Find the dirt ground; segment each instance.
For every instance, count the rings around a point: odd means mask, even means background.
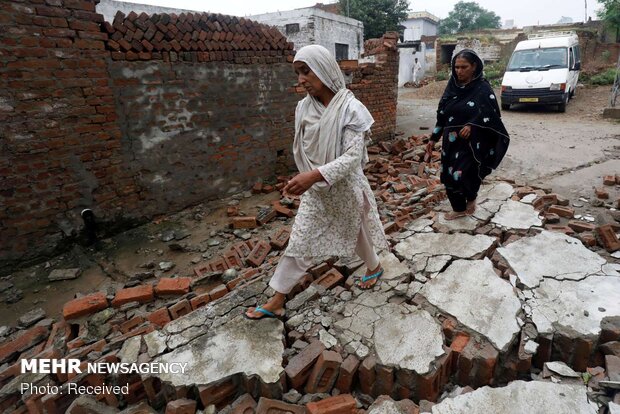
[[[239,240],[227,227],[226,209],[229,203],[239,202],[240,211],[255,216],[259,208],[278,198],[278,192],[265,195],[240,195],[232,199],[206,203],[102,241],[99,250],[77,246],[70,252],[41,264],[15,273],[1,282],[9,282],[23,293],[23,299],[13,304],[0,304],[0,325],[15,326],[19,316],[34,308],[43,307],[48,317],[59,318],[64,303],[74,298],[76,294],[85,294],[99,290],[106,290],[111,294],[137,274],[151,272],[154,277],[193,274],[193,266],[207,261],[230,243]],[[591,206],[590,201],[594,199],[593,187],[602,187],[602,176],[620,173],[620,123],[602,119],[601,114],[609,96],[609,87],[582,87],[569,104],[566,113],[558,113],[550,108],[517,108],[503,112],[503,118],[511,137],[510,149],[496,175],[527,183],[542,184],[569,198],[579,214],[594,214],[600,222],[610,222],[609,209]],[[420,135],[429,132],[434,126],[436,106],[445,86],[445,82],[437,82],[419,89],[401,88],[399,92],[397,131],[400,136]],[[46,279],[52,269],[80,267],[83,273],[75,280],[50,282]],[[178,242],[186,251],[173,251],[163,239],[170,231],[187,234]],[[277,220],[261,228],[263,237],[276,231],[282,225]],[[168,261],[175,263],[173,270],[163,271],[159,269],[159,263]],[[611,193],[611,200],[616,200],[620,194],[617,187],[606,187]]]

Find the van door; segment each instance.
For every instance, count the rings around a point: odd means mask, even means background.
[[[571,97],[574,96],[577,85],[578,78],[580,66],[580,63],[578,63],[578,58],[579,54],[578,49],[578,45],[569,48],[569,69],[567,83],[567,87],[569,90]]]

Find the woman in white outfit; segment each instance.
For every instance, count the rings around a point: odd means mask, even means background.
[[[311,45],[302,48],[297,52],[293,64],[299,83],[309,94],[297,104],[295,116],[295,136],[293,146],[294,159],[300,173],[291,179],[283,189],[284,193],[301,196],[301,203],[294,221],[288,246],[275,271],[269,285],[277,292],[266,304],[246,310],[245,316],[252,319],[283,316],[286,296],[311,266],[313,257],[337,256],[350,257],[355,253],[364,261],[367,268],[366,275],[356,283],[362,289],[372,288],[383,272],[374,248],[388,248],[372,190],[363,172],[363,167],[368,160],[365,141],[374,120],[364,105],[346,88],[343,75],[334,57],[323,46]]]

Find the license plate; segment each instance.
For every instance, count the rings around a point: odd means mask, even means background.
[[[539,99],[537,98],[519,98],[519,102],[529,103],[533,103],[538,102]]]

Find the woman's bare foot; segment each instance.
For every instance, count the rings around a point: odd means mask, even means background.
[[[464,217],[468,215],[467,211],[458,212],[452,211],[453,212],[449,212],[444,215],[445,220],[454,220],[458,218]]]
[[[356,285],[360,288],[365,290],[373,287],[377,282],[383,271],[380,264],[374,269],[367,269],[366,273],[364,278],[360,279]],[[367,278],[368,276],[372,276],[375,275],[377,276],[371,278]],[[364,281],[365,277],[368,280]]]
[[[465,212],[469,215],[470,215],[474,214],[476,207],[476,200],[472,200],[472,201],[467,202],[467,204]]]
[[[266,317],[272,317],[264,312],[258,311],[257,308],[261,308],[266,311],[271,313],[277,317],[284,316],[285,311],[284,309],[284,305],[286,297],[284,294],[277,292],[268,302],[261,306],[257,307],[251,307],[245,312],[245,316],[250,319],[260,319]]]

